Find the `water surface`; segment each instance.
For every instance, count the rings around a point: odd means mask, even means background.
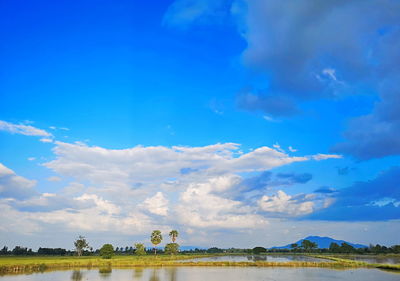
[[[296,255],[249,255],[245,256],[241,255],[227,255],[225,256],[216,256],[212,257],[196,258],[188,260],[184,260],[181,262],[199,262],[204,261],[202,262],[218,261],[241,262],[266,261],[271,262],[289,262],[294,261],[317,262],[332,262],[332,260],[322,259],[308,256]]]
[[[400,264],[400,257],[396,256],[397,257],[383,256],[339,256],[342,258],[349,259],[366,262],[368,263],[383,264]]]
[[[242,267],[166,267],[164,268],[146,268],[126,269],[78,270],[58,271],[25,275],[17,275],[0,277],[0,281],[100,281],[104,280],[113,281],[202,281],[271,281],[330,281],[334,280],[349,281],[354,281],[358,280],[367,281],[400,281],[400,274],[382,271],[375,269],[357,269],[339,270],[319,268],[276,268]]]

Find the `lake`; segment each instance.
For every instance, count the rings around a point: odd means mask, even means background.
[[[219,261],[242,262],[263,261],[274,262],[288,262],[295,261],[318,262],[332,262],[332,260],[316,258],[307,256],[299,255],[250,255],[246,256],[240,255],[228,255],[224,256],[219,256],[199,258],[181,261],[184,262],[200,262]]]
[[[75,270],[57,271],[24,275],[13,275],[0,277],[0,281],[100,281],[104,280],[113,281],[202,281],[219,281],[223,280],[232,281],[288,281],[292,280],[299,281],[330,281],[334,280],[351,281],[359,280],[368,281],[400,281],[400,274],[373,269],[357,269],[339,270],[320,268],[281,268],[237,267],[165,267],[163,268],[110,269]]]

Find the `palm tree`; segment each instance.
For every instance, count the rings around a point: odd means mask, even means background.
[[[176,239],[177,238],[179,234],[177,230],[173,230],[169,232],[169,236],[170,236],[173,243],[175,243]]]
[[[156,245],[158,245],[162,240],[162,236],[161,231],[157,230],[154,230],[151,235],[151,241],[155,248],[155,255],[156,253]]]

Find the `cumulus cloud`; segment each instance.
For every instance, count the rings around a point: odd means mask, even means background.
[[[259,215],[253,213],[250,207],[243,204],[239,201],[232,200],[224,197],[219,194],[215,194],[215,191],[219,192],[226,191],[235,186],[239,179],[235,176],[222,176],[224,177],[212,178],[204,182],[190,184],[188,188],[181,194],[179,203],[176,207],[176,214],[183,225],[200,228],[206,227],[217,228],[229,228],[233,229],[258,228],[264,226],[268,223],[266,219]]]
[[[168,205],[169,201],[164,196],[162,192],[158,192],[152,197],[150,197],[145,200],[142,205],[145,209],[154,214],[162,216],[167,216],[168,212]]]
[[[260,208],[264,211],[269,213],[286,215],[293,216],[299,216],[311,213],[314,211],[314,203],[312,198],[306,198],[307,200],[301,200],[286,194],[283,190],[279,190],[276,195],[268,196],[264,195],[258,202]]]
[[[236,228],[255,227],[259,225],[264,225],[268,222],[247,202],[240,200],[238,195],[245,185],[260,184],[268,173],[264,171],[260,179],[246,182],[239,174],[245,172],[255,172],[267,170],[296,162],[314,160],[313,156],[292,157],[286,153],[279,147],[272,148],[266,147],[260,147],[246,153],[240,152],[238,144],[232,143],[217,144],[200,147],[186,147],[180,146],[166,147],[162,146],[152,147],[137,146],[129,149],[114,150],[80,143],[69,143],[57,142],[53,150],[57,159],[43,164],[60,175],[73,178],[77,181],[89,181],[93,186],[87,191],[96,194],[100,193],[127,209],[133,209],[129,205],[138,204],[137,212],[144,212],[150,215],[175,217],[179,223],[193,227]],[[273,181],[269,181],[270,185],[291,185],[297,183],[306,183],[313,177],[309,174],[279,173],[273,177]],[[123,198],[117,195],[122,193],[127,194]],[[249,190],[255,187],[245,186]],[[134,201],[126,200],[131,197]]]
[[[85,201],[74,198],[71,198],[63,194],[47,193],[41,194],[36,194],[36,196],[21,200],[8,200],[9,204],[18,210],[24,212],[49,212],[59,210],[63,210],[68,209],[77,211],[86,208],[93,206],[96,203],[93,201]]]
[[[239,144],[229,143],[212,145],[201,147],[182,147],[178,146],[168,147],[149,147],[137,146],[129,149],[115,150],[81,144],[74,144],[58,142],[53,150],[57,157],[55,160],[45,163],[45,166],[62,175],[82,180],[88,180],[94,183],[113,186],[122,184],[133,188],[135,182],[158,182],[180,177],[184,174],[192,177],[206,174],[210,176],[228,173],[234,173],[258,171],[263,171],[295,162],[308,161],[314,156],[293,157],[283,152],[267,147],[261,147],[247,153],[239,154]]]
[[[13,171],[0,163],[0,198],[15,198],[19,199],[28,198],[33,196],[38,193],[33,189],[36,185],[36,181],[27,179],[23,177],[19,176]]]
[[[49,227],[64,231],[104,232],[118,230],[129,235],[151,231],[155,227],[167,231],[172,225],[199,230],[206,228],[217,230],[230,229],[241,231],[248,229],[258,229],[268,226],[268,220],[254,202],[238,199],[244,180],[242,173],[256,173],[261,171],[266,176],[266,170],[296,162],[314,160],[312,156],[292,157],[279,148],[260,147],[246,153],[239,150],[240,145],[233,143],[216,144],[201,147],[165,146],[150,147],[138,146],[127,149],[108,149],[96,146],[89,146],[83,143],[70,143],[56,142],[53,151],[56,156],[54,160],[43,164],[57,174],[46,180],[59,182],[60,178],[74,180],[64,188],[46,193],[31,192],[36,182],[19,177],[12,171],[3,166],[1,175],[2,199],[0,203],[6,205],[10,215],[17,216],[31,221],[32,231],[44,231]],[[286,185],[309,182],[311,174],[279,173],[271,178]],[[12,189],[14,193],[10,195]]]
[[[288,173],[273,173],[269,171],[266,171],[252,177],[248,177],[242,180],[238,185],[236,189],[237,193],[233,195],[236,199],[248,200],[252,201],[255,197],[257,199],[265,193],[265,191],[270,190],[277,187],[284,188],[292,186],[298,184],[304,184],[308,182],[312,179],[312,175],[308,173],[296,173],[292,172]]]
[[[0,131],[5,131],[14,134],[20,134],[30,136],[35,136],[50,137],[53,135],[46,131],[29,125],[20,124],[16,124],[0,120]]]

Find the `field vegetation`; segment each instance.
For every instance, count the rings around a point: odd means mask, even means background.
[[[286,267],[306,267],[349,268],[361,267],[400,270],[400,264],[373,264],[351,259],[350,255],[357,254],[372,254],[383,253],[400,257],[400,246],[398,245],[389,248],[377,245],[360,250],[344,243],[340,245],[332,243],[330,249],[319,249],[315,243],[305,240],[301,245],[293,244],[290,249],[284,249],[279,252],[261,247],[255,247],[251,249],[221,249],[214,247],[207,249],[194,249],[187,251],[180,251],[180,247],[176,240],[180,234],[175,229],[168,233],[172,243],[167,243],[164,250],[154,248],[163,241],[162,233],[158,230],[151,232],[150,241],[155,247],[151,249],[146,249],[143,243],[135,243],[134,247],[118,247],[114,249],[113,244],[104,244],[100,250],[93,250],[84,236],[80,236],[74,241],[75,251],[69,251],[59,248],[41,248],[36,252],[26,248],[17,246],[10,252],[6,246],[0,252],[0,274],[7,274],[80,268],[97,268],[101,269],[108,268],[154,267],[163,266],[233,266]],[[280,262],[258,261],[233,262],[229,261],[183,261],[189,259],[228,255],[283,255],[305,255],[325,259],[319,262],[301,261]],[[336,256],[342,252],[350,258]]]

